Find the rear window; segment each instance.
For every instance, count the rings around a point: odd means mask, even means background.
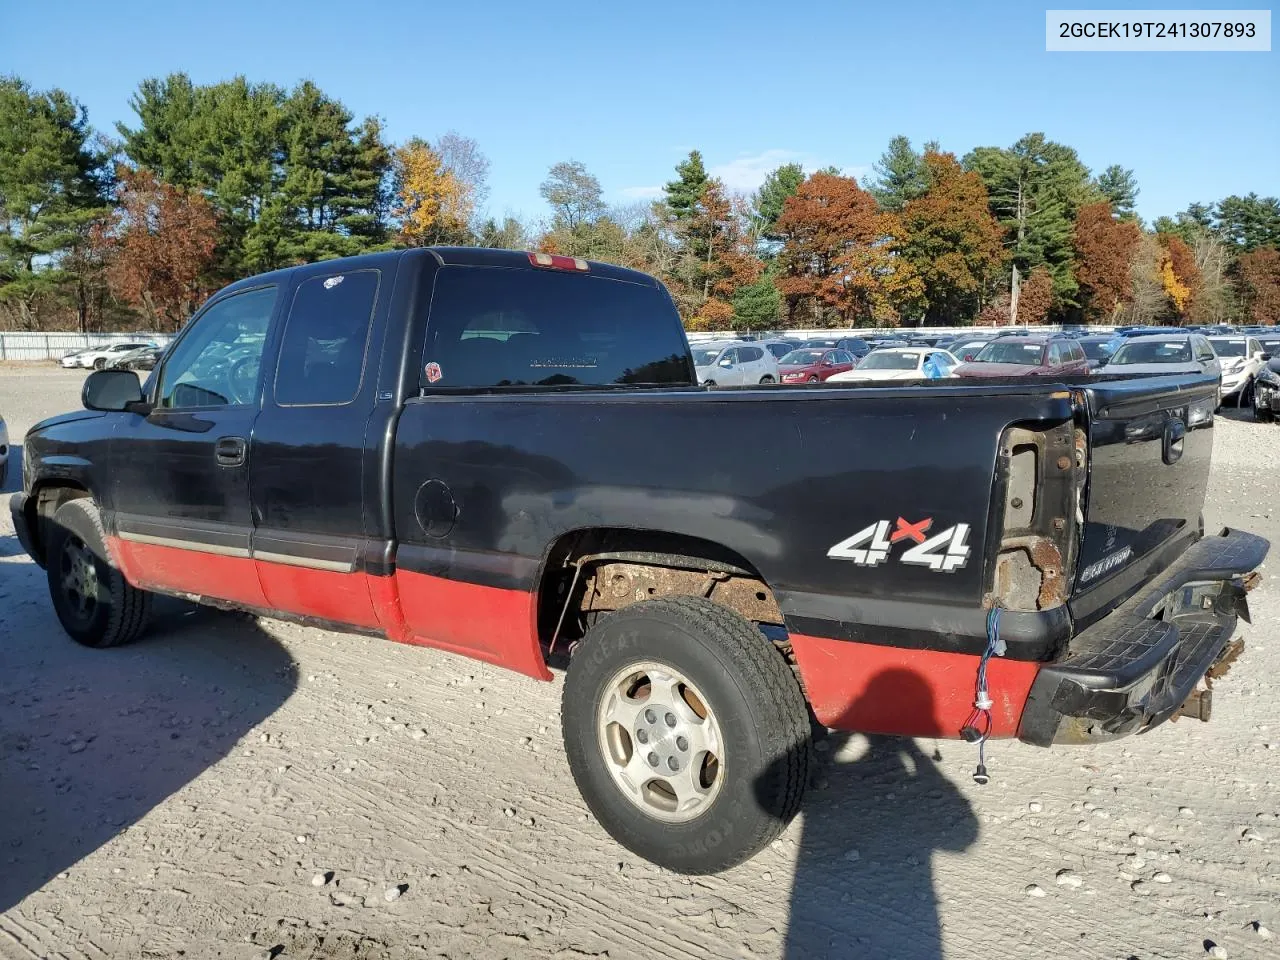
[[[739,362],[748,363],[759,361],[763,356],[763,350],[756,347],[744,347],[739,349]]]
[[[422,384],[430,388],[480,388],[514,386],[611,385],[687,385],[695,382],[687,347],[673,304],[661,288],[596,276],[529,269],[448,266],[437,271],[423,359]]]

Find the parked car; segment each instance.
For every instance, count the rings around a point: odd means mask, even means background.
[[[1080,344],[1074,339],[1057,334],[1027,334],[1008,337],[1003,336],[989,342],[975,355],[973,360],[962,364],[955,373],[961,377],[1069,376],[1088,374],[1089,362]]]
[[[106,369],[149,370],[153,369],[163,352],[162,348],[155,346],[144,346],[131,351],[125,352],[116,356],[106,364]]]
[[[772,338],[759,341],[759,345],[764,347],[777,358],[780,364],[784,356],[801,346],[802,341],[791,338]]]
[[[808,349],[841,349],[847,351],[857,360],[867,355],[873,348],[873,344],[864,338],[848,336],[828,338],[808,338],[799,346]]]
[[[760,345],[741,342],[700,344],[693,348],[698,382],[710,386],[724,386],[766,384],[776,383],[778,379],[778,361],[774,354]]]
[[[1104,334],[1081,336],[1076,339],[1085,355],[1091,371],[1096,371],[1107,363],[1114,352],[1117,344],[1114,336]]]
[[[960,381],[732,392],[699,389],[678,313],[660,282],[633,270],[545,254],[468,248],[418,248],[308,264],[242,280],[213,295],[179,334],[145,385],[135,371],[96,370],[84,382],[83,409],[37,423],[24,438],[24,490],[9,501],[17,538],[46,573],[53,614],[75,641],[92,648],[116,647],[142,634],[154,593],[341,627],[472,657],[549,682],[549,657],[564,661],[562,724],[566,762],[597,822],[634,853],[684,874],[722,871],[769,845],[799,809],[808,780],[812,724],[881,735],[1092,743],[1148,730],[1184,710],[1207,671],[1221,671],[1267,541],[1236,529],[1206,536],[1201,519],[1212,454],[1212,419],[1181,418],[1213,402],[1219,382],[1203,374],[1094,381],[1067,391],[1051,379],[994,385]],[[154,646],[112,668],[145,670]]]
[[[1101,372],[1111,375],[1164,374],[1203,374],[1215,378],[1218,382],[1216,405],[1221,405],[1221,365],[1207,338],[1200,334],[1181,333],[1129,337],[1116,351]]]
[[[952,377],[959,361],[947,351],[929,347],[883,347],[873,351],[860,361],[857,367],[847,372],[838,374],[830,378],[831,382],[866,382],[896,380],[936,379]]]
[[[1251,393],[1250,404],[1254,418],[1258,422],[1269,423],[1274,422],[1280,410],[1280,352],[1271,355],[1254,377],[1254,388]]]
[[[779,362],[778,370],[780,381],[784,383],[815,383],[826,380],[835,375],[853,369],[857,360],[848,352],[840,349],[824,349],[800,348],[784,356]]]
[[[122,354],[146,347],[156,348],[156,344],[152,342],[122,342],[100,347],[91,348],[63,358],[62,366],[69,367],[91,368],[100,370],[106,368]],[[68,363],[68,358],[73,361]]]
[[[1222,374],[1222,396],[1224,403],[1234,397],[1240,406],[1249,403],[1249,394],[1254,378],[1266,362],[1263,358],[1266,351],[1258,339],[1251,336],[1236,335],[1232,336],[1209,336],[1208,340],[1220,363]]]

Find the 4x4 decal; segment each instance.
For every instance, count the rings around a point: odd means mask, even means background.
[[[915,543],[899,557],[900,562],[927,567],[936,572],[950,573],[965,566],[971,553],[967,541],[970,525],[963,523],[947,528],[930,537],[926,536],[933,523],[931,516],[912,523],[899,516],[891,534],[891,521],[879,520],[850,537],[832,546],[827,553],[828,558],[849,560],[861,566],[878,566],[887,560],[894,544],[908,539]]]

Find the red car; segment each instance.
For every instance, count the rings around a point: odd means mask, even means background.
[[[1033,375],[1062,376],[1081,375],[1090,373],[1088,360],[1080,344],[1074,339],[1060,335],[1002,336],[987,343],[974,357],[972,361],[961,364],[954,372],[960,377],[1009,377]]]
[[[857,363],[851,353],[842,349],[800,348],[788,353],[780,360],[778,369],[780,382],[785,383],[817,382],[824,381],[835,374],[852,370]]]

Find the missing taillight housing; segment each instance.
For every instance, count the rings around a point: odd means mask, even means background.
[[[1087,454],[1083,433],[1069,421],[1047,428],[1030,425],[1015,425],[1005,429],[999,445],[996,478],[997,540],[999,545],[989,579],[986,605],[1021,611],[1047,610],[1066,603],[1074,566]]]
[[[589,272],[589,265],[587,261],[577,258],[540,252],[529,252],[528,257],[531,265],[537,267],[570,271]]]

